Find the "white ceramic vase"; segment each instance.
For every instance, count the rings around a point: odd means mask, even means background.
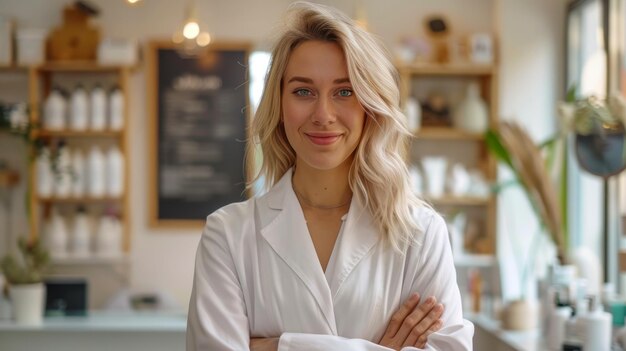
[[[42,324],[43,320],[45,293],[45,287],[43,283],[37,283],[33,284],[11,285],[10,290],[10,296],[13,314],[15,321],[18,325],[31,326],[37,326]]]
[[[481,99],[479,87],[477,83],[472,83],[468,85],[466,95],[457,107],[454,114],[453,119],[454,127],[472,133],[484,133],[488,127],[488,112],[486,103]]]

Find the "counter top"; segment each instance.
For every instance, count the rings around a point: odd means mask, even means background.
[[[186,322],[187,318],[185,312],[154,312],[150,311],[134,312],[128,312],[90,311],[87,316],[69,316],[45,317],[42,325],[38,326],[23,326],[17,325],[12,321],[0,321],[0,331],[101,331],[105,332],[118,331],[136,332],[147,331],[163,331],[184,332],[186,329]]]

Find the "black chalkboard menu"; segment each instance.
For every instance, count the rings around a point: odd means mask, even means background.
[[[244,162],[247,137],[246,133],[248,118],[248,46],[243,44],[212,44],[207,51],[195,56],[185,55],[169,44],[152,43],[150,53],[151,63],[148,88],[153,90],[151,105],[153,124],[152,132],[153,142],[148,152],[153,153],[152,196],[152,224],[157,226],[171,224],[178,226],[186,222],[190,224],[204,221],[207,215],[224,205],[245,199],[246,168]]]

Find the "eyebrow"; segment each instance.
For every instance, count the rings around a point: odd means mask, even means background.
[[[295,76],[288,80],[287,84],[291,83],[292,82],[300,82],[309,84],[313,84],[313,80],[309,78],[299,76]],[[336,79],[332,82],[335,84],[350,83],[350,79],[348,78],[338,78],[340,79]]]

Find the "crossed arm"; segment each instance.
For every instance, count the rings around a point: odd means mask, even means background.
[[[426,232],[428,238],[420,248],[406,254],[411,263],[404,277],[408,283],[403,287],[402,296],[409,297],[391,319],[381,340],[376,343],[360,339],[347,339],[340,336],[297,333],[285,333],[278,339],[250,340],[244,298],[225,236],[220,234],[225,230],[219,219],[208,219],[196,259],[196,268],[190,305],[187,335],[187,350],[241,350],[250,347],[255,350],[270,346],[269,350],[296,350],[317,351],[333,349],[360,351],[384,351],[405,349],[444,350],[464,351],[472,349],[473,326],[462,318],[460,299],[445,223],[440,217],[434,215]],[[418,291],[424,296],[435,296],[445,307],[435,301],[420,304],[420,299],[410,299],[410,293]]]
[[[420,305],[420,298],[419,294],[415,293],[408,298],[394,314],[388,324],[384,334],[378,344],[393,350],[401,350],[403,347],[412,346],[419,348],[425,348],[428,335],[439,330],[442,325],[442,320],[439,319],[443,312],[443,305],[437,303],[435,297],[430,297],[426,299]],[[250,340],[250,351],[277,351],[280,338],[254,338]]]

